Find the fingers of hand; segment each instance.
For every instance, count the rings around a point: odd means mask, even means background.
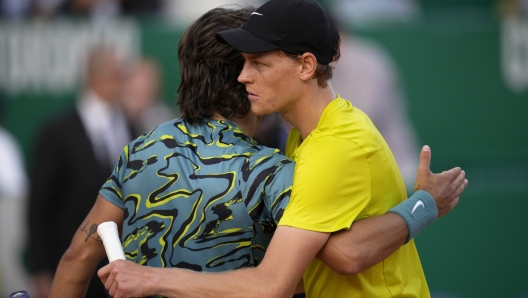
[[[442,172],[442,175],[445,175],[449,177],[450,181],[452,181],[456,179],[462,171],[460,167],[456,167],[447,171]]]
[[[447,197],[446,198],[446,204],[442,205],[438,205],[438,218],[439,218],[446,214],[456,207],[458,205],[459,201],[459,196],[463,191],[467,185],[468,181],[465,178],[463,182],[458,185],[458,187],[452,194]]]
[[[459,184],[458,182],[456,190],[453,193],[452,195],[455,197],[459,197],[465,189],[466,188],[468,184],[468,180],[464,178],[463,179]]]
[[[109,290],[109,292],[110,296],[116,298],[117,296],[118,286],[117,282],[115,282],[111,284],[109,288],[107,286],[107,290]]]
[[[97,274],[103,283],[103,285],[106,281],[108,277],[109,271],[109,266],[111,265],[107,265],[98,270]]]
[[[112,270],[106,279],[106,281],[104,283],[106,289],[110,291],[114,286],[117,286],[117,284],[115,280],[115,276]],[[115,288],[114,292],[116,290]]]
[[[465,180],[465,171],[460,171],[460,172],[456,178],[452,181],[453,186],[455,187],[454,191],[458,191],[460,187],[465,185],[466,178]],[[458,194],[454,196],[459,196],[459,194]]]
[[[455,208],[459,202],[459,197],[457,197],[453,200],[452,200],[451,204],[450,209],[451,210]]]

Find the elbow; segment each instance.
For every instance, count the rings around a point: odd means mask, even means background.
[[[91,249],[84,245],[79,245],[72,242],[68,249],[66,250],[61,259],[61,262],[70,263],[82,264],[89,265],[94,265],[94,269],[98,262],[103,261],[104,255],[98,251]]]
[[[80,262],[87,257],[80,254],[78,249],[77,249],[72,245],[70,245],[70,246],[65,252],[62,257],[61,261],[69,263]]]
[[[355,251],[350,251],[348,252],[342,252],[341,256],[329,265],[333,270],[337,273],[341,275],[354,275],[359,273],[365,269],[363,265],[364,263],[364,258],[359,254]]]
[[[289,298],[291,297],[295,294],[293,293],[290,294],[290,291],[286,291],[275,288],[270,288],[258,287],[257,289],[253,289],[251,293],[247,293],[246,297],[253,298]]]
[[[349,263],[351,264],[346,264],[337,270],[336,271],[338,274],[343,275],[355,275],[361,272],[362,271],[361,267],[353,263]]]

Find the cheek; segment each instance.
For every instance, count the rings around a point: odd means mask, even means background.
[[[294,93],[295,84],[294,83],[293,76],[288,74],[280,73],[275,78],[273,86],[270,90],[278,100],[281,100],[290,97],[291,94]]]
[[[271,94],[275,95],[279,95],[286,90],[287,90],[288,86],[288,79],[283,73],[279,72],[275,72],[270,76],[270,80],[268,80],[267,85],[268,86],[269,86],[268,92]]]

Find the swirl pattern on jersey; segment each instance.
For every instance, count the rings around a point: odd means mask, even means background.
[[[127,259],[137,263],[157,267],[172,267],[185,268],[197,271],[223,271],[258,265],[290,198],[294,164],[277,150],[260,146],[232,122],[209,120],[202,124],[190,124],[180,118],[162,124],[152,131],[131,142],[123,151],[111,176],[101,189],[101,195],[124,210],[122,245]]]

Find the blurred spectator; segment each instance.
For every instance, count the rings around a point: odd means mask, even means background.
[[[35,0],[35,8],[38,15],[47,18],[51,17],[58,14],[62,14],[84,16],[88,16],[97,19],[108,19],[123,14],[128,14],[136,16],[154,14],[160,12],[163,4],[162,0],[82,0]]]
[[[2,125],[2,118],[5,114],[6,99],[0,92],[0,295],[6,298],[12,292],[23,289],[28,289],[27,277],[24,268],[23,261],[23,246],[26,240],[26,232],[25,211],[27,203],[27,179],[23,163],[20,149],[15,139]]]
[[[359,24],[373,22],[405,22],[413,20],[421,14],[421,8],[417,0],[335,0],[331,1],[327,1],[331,11],[341,22],[346,23]]]
[[[162,100],[159,97],[161,78],[160,68],[154,60],[146,58],[133,64],[127,71],[122,101],[126,114],[133,125],[137,134],[143,134],[153,129],[159,124],[163,122],[168,121],[176,117],[175,108],[171,108]]]
[[[71,239],[77,229],[83,229],[81,222],[93,205],[99,189],[109,176],[123,148],[133,138],[124,113],[118,104],[119,97],[122,91],[122,66],[116,52],[110,48],[98,47],[89,51],[84,93],[77,100],[75,109],[64,114],[43,126],[36,143],[32,167],[29,209],[30,253],[30,267],[33,272],[33,279],[35,291],[30,297],[34,298],[47,297],[54,272],[62,255],[69,245]],[[86,297],[107,297],[106,292],[98,277],[94,273]]]
[[[528,0],[498,0],[497,3],[498,10],[502,17],[510,16],[528,16]]]
[[[38,16],[45,18],[50,18],[56,15],[62,14],[91,16],[95,18],[101,18],[105,19],[117,16],[120,12],[120,0],[35,0],[35,9]]]
[[[10,20],[19,20],[25,18],[29,14],[30,10],[30,0],[0,0],[0,16],[4,17]]]
[[[185,0],[166,0],[166,7],[165,13],[169,18],[169,20],[185,24],[189,24],[201,15],[211,9],[225,5],[240,5],[258,7],[266,2],[268,0],[195,0],[191,1]]]
[[[121,0],[121,8],[124,14],[129,15],[133,15],[137,16],[148,15],[158,14],[164,7],[164,1],[160,0],[147,0],[149,1],[141,0]]]
[[[336,64],[331,82],[334,88],[342,97],[351,101],[353,105],[365,112],[371,119],[387,142],[398,164],[401,173],[408,189],[414,187],[416,172],[419,162],[419,151],[416,132],[407,115],[407,104],[399,82],[398,74],[389,55],[384,52],[379,46],[371,42],[347,35],[346,30],[341,30],[341,57]]]

